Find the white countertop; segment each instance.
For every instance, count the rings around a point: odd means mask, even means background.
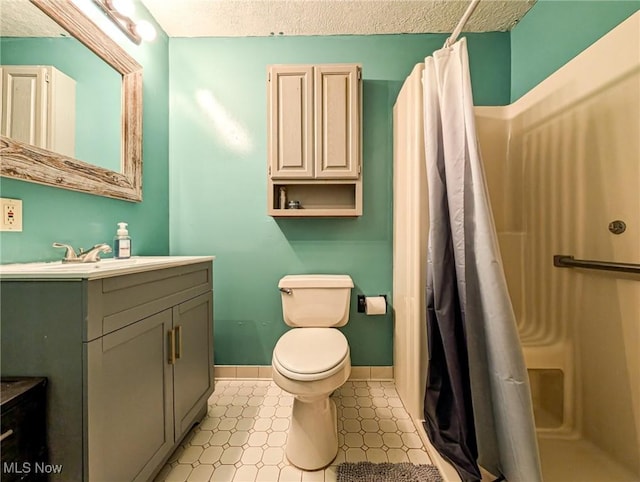
[[[53,262],[24,263],[0,265],[0,280],[58,279],[96,279],[123,275],[204,262],[213,261],[216,256],[135,256],[128,259],[117,259],[111,258],[103,259],[95,263],[62,263],[61,261]]]

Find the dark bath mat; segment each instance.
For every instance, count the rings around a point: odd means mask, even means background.
[[[436,466],[425,464],[397,463],[380,463],[362,462],[352,463],[347,462],[338,464],[337,473],[337,482],[444,482]]]

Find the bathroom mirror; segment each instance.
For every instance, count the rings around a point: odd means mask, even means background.
[[[54,0],[29,0],[37,7],[114,69],[121,75],[121,161],[119,170],[112,170],[15,140],[4,136],[0,136],[1,172],[2,176],[125,200],[140,202],[142,198],[142,67],[70,1],[62,2]]]

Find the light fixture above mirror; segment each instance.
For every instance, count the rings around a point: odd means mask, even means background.
[[[131,17],[134,13],[134,6],[131,0],[93,0],[105,13],[125,34],[131,40],[136,44],[140,44],[142,40],[151,41],[156,37],[156,31],[152,24],[146,20],[134,21]]]

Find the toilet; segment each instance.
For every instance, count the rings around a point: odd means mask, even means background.
[[[288,459],[292,464],[303,470],[317,470],[328,466],[337,455],[338,447],[336,405],[328,396],[347,381],[351,371],[350,350],[345,336],[336,327],[344,326],[348,322],[351,290],[354,285],[349,275],[286,275],[278,283],[281,294],[284,322],[293,328],[281,336],[274,348],[272,362],[272,374],[274,382],[284,391],[294,395],[291,419],[285,452]]]

